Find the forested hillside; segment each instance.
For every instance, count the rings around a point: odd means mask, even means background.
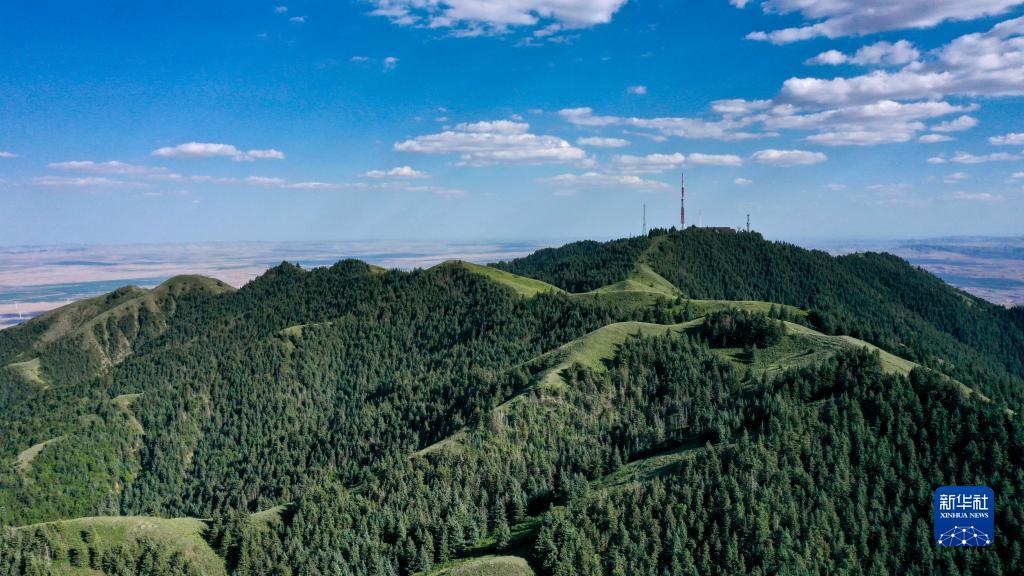
[[[826,333],[852,335],[984,389],[987,394],[1018,404],[1024,401],[1024,334],[1019,309],[1011,311],[950,287],[936,277],[888,254],[866,253],[838,257],[784,243],[767,241],[755,233],[720,233],[691,227],[683,232],[652,231],[648,237],[602,244],[582,242],[546,251],[496,266],[511,272],[548,281],[564,289],[577,283],[565,277],[563,262],[583,253],[579,258],[603,274],[599,282],[607,285],[627,278],[629,270],[618,263],[625,248],[681,290],[684,297],[698,299],[754,300],[784,303],[809,311],[812,324]]]
[[[579,242],[490,268],[453,263],[410,272],[384,271],[354,260],[311,270],[283,263],[236,292],[210,279],[180,278],[152,291],[125,289],[0,332],[0,525],[0,574],[566,574],[1010,574],[1024,572],[1024,429],[1021,422],[1024,343],[1019,310],[1007,311],[966,295],[889,255],[867,254],[837,258],[744,233],[726,235],[691,228],[606,243]],[[931,539],[931,492],[944,484],[985,484],[997,493],[995,546],[969,551],[938,548]]]

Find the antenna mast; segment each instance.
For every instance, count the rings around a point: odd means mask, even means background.
[[[685,229],[685,174],[681,172],[681,196],[680,219],[680,229],[683,230]]]
[[[642,229],[643,235],[645,236],[647,235],[646,214],[646,205],[647,204],[643,203],[643,208]]]
[[[746,231],[749,233],[751,229],[750,222],[750,215],[748,212],[746,222]]]

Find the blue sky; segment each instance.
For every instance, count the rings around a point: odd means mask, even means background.
[[[679,172],[686,171],[690,221],[738,226],[749,212],[756,228],[773,238],[888,237],[1021,233],[1024,187],[1024,18],[1024,0],[949,1],[945,0],[732,0],[670,1],[626,0],[383,0],[283,2],[21,2],[6,6],[0,31],[0,139],[0,245],[258,240],[611,237],[637,233],[644,202],[650,226],[677,224]]]

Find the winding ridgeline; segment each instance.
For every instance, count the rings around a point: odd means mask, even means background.
[[[995,574],[1024,574],[1024,313],[987,304],[888,254],[836,256],[765,240],[756,233],[721,234],[693,228],[603,243],[579,242],[488,267],[452,261],[427,270],[387,271],[352,260],[309,271],[284,262],[239,290],[203,277],[177,277],[150,291],[132,287],[66,306],[0,333],[0,574],[476,575]],[[940,485],[989,485],[996,493],[995,546],[977,549],[939,548],[932,540],[932,491]]]

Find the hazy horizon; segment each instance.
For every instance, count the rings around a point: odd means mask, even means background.
[[[130,283],[149,288],[177,274],[198,274],[212,276],[238,288],[281,261],[289,261],[307,268],[330,265],[342,259],[355,258],[387,268],[425,268],[453,258],[482,264],[524,256],[540,248],[561,245],[578,239],[549,239],[539,240],[420,240],[199,242],[103,245],[0,246],[0,328],[10,326],[72,301],[105,293]],[[899,239],[862,239],[838,238],[802,242],[778,238],[808,248],[821,249],[836,255],[859,251],[888,251],[928,270],[955,286],[1000,305],[1024,304],[1024,237],[970,237]]]

